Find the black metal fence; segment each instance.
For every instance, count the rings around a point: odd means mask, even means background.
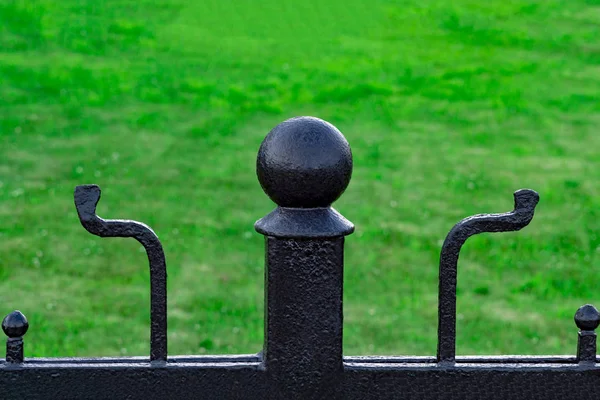
[[[265,290],[265,339],[263,352],[254,355],[167,357],[167,322],[166,264],[162,247],[155,233],[146,225],[132,221],[102,219],[95,213],[101,190],[95,185],[78,186],[75,191],[75,204],[82,224],[90,233],[103,237],[133,237],[145,246],[150,264],[151,302],[150,356],[127,358],[24,358],[23,338],[29,326],[25,316],[17,310],[7,316],[1,324],[7,338],[6,360],[0,364],[0,399],[136,399],[546,399],[600,399],[600,369],[597,364],[595,330],[600,322],[600,313],[592,305],[584,305],[575,313],[575,322],[579,330],[575,356],[542,356],[460,357],[455,356],[457,264],[461,247],[470,236],[484,232],[516,231],[526,226],[533,217],[539,195],[531,190],[519,190],[514,194],[515,208],[509,213],[477,215],[464,219],[452,228],[443,245],[440,258],[438,344],[437,357],[343,357],[342,352],[343,313],[342,308],[344,237],[352,233],[355,226],[330,206],[348,186],[352,169],[352,155],[346,139],[334,126],[317,118],[301,117],[283,122],[270,132],[260,147],[257,163],[257,176],[264,191],[279,206],[255,224],[256,230],[265,236],[266,253]]]

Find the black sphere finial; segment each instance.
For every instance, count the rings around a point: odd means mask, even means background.
[[[2,328],[5,334],[10,338],[18,338],[24,336],[28,330],[29,326],[27,319],[19,310],[15,310],[9,314],[3,319],[2,324]]]
[[[592,331],[596,329],[600,324],[600,313],[594,306],[590,304],[585,305],[580,307],[577,311],[574,318],[575,322],[579,329],[587,331]]]
[[[257,173],[260,184],[267,195],[281,207],[302,208],[311,208],[328,207],[343,193],[350,181],[352,170],[352,156],[350,146],[341,132],[330,123],[315,117],[296,117],[283,122],[272,129],[260,146],[257,161]]]

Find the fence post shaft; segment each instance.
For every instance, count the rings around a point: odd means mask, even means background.
[[[261,185],[270,198],[279,205],[275,210],[256,223],[257,231],[266,236],[265,307],[265,330],[264,363],[269,381],[269,399],[334,399],[340,396],[343,370],[342,355],[342,335],[343,313],[342,305],[344,236],[353,232],[354,226],[330,206],[341,194],[349,183],[352,167],[352,159],[349,145],[343,136],[335,127],[317,118],[301,117],[286,121],[274,128],[264,140],[259,151],[257,166],[257,172]]]

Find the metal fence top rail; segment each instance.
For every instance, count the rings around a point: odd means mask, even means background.
[[[256,230],[265,236],[265,337],[263,350],[257,355],[167,356],[167,278],[166,261],[161,243],[151,228],[137,221],[104,219],[95,214],[101,191],[97,185],[82,185],[75,188],[75,204],[81,224],[88,232],[101,237],[131,237],[142,243],[148,256],[150,275],[150,357],[58,358],[24,358],[24,338],[30,326],[23,312],[13,311],[3,319],[2,328],[7,337],[6,359],[0,362],[0,399],[126,398],[277,399],[600,399],[600,370],[596,353],[596,329],[600,323],[600,312],[589,303],[576,310],[574,321],[579,330],[573,356],[456,356],[456,303],[457,269],[460,250],[469,237],[479,233],[517,231],[527,226],[532,219],[539,197],[534,190],[524,189],[514,192],[514,211],[498,214],[480,214],[463,219],[452,228],[442,246],[439,265],[438,330],[437,355],[427,357],[403,356],[376,356],[344,357],[342,353],[343,310],[342,306],[344,237],[354,232],[354,225],[331,207],[349,185],[353,164],[350,146],[340,131],[329,123],[315,117],[299,117],[282,122],[267,135],[260,147],[257,160],[257,177],[264,191],[278,206],[255,224]]]

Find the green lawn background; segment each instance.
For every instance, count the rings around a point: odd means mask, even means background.
[[[459,266],[457,354],[574,354],[577,332],[572,318],[578,306],[590,302],[600,306],[598,287],[600,102],[600,2],[594,0],[432,1],[286,0],[137,0],[8,0],[0,2],[0,314],[19,308],[31,321],[26,340],[26,356],[148,355],[149,347],[149,273],[142,247],[131,239],[100,239],[85,232],[78,222],[71,194],[76,184],[98,183],[104,191],[97,211],[102,217],[135,219],[151,225],[164,243],[169,273],[169,354],[248,353],[260,351],[263,334],[263,238],[253,231],[253,222],[274,208],[255,179],[255,156],[262,139],[276,123],[297,115],[314,115],[336,124],[352,145],[355,167],[351,184],[335,207],[357,225],[356,233],[346,241],[344,350],[346,354],[435,354],[437,320],[437,265],[441,243],[452,225],[469,214],[512,210],[512,192],[525,186],[537,190],[542,197],[532,224],[521,232],[473,237],[464,247]]]

